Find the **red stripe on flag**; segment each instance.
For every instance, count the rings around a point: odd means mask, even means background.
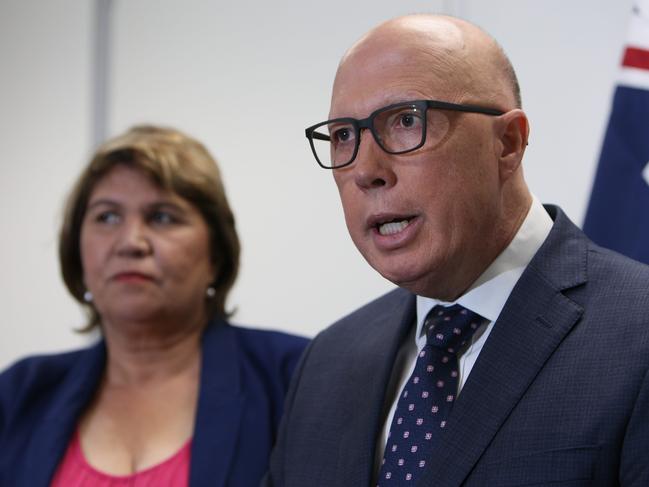
[[[639,48],[631,47],[627,47],[624,56],[622,64],[623,66],[649,70],[649,50]]]

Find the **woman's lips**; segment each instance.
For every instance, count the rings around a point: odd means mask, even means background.
[[[113,276],[113,280],[124,282],[131,282],[150,281],[154,280],[152,276],[140,272],[132,271],[122,272],[118,273]]]

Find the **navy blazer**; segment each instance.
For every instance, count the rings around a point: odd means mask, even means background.
[[[456,402],[440,440],[416,485],[442,487],[550,486],[555,487],[649,486],[649,268],[593,244],[557,207],[546,207],[555,222],[550,234],[519,279],[492,330]],[[387,414],[386,390],[399,346],[415,321],[415,296],[399,288],[347,316],[318,335],[305,352],[288,394],[284,418],[265,485],[279,487],[366,487],[371,483],[377,438]]]
[[[198,405],[191,451],[190,487],[225,486],[257,487],[266,467],[282,411],[285,393],[300,355],[307,343],[306,339],[281,333],[234,327],[222,320],[216,319],[207,326],[202,339],[202,359]],[[103,341],[90,348],[62,354],[28,358],[19,362],[0,375],[0,487],[43,487],[49,484],[67,448],[80,416],[96,391],[105,367],[105,345]]]

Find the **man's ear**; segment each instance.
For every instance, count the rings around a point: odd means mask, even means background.
[[[498,151],[501,181],[507,180],[520,166],[528,142],[529,132],[529,125],[528,120],[524,112],[520,109],[513,109],[500,116],[497,123]]]

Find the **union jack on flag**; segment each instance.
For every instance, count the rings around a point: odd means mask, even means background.
[[[619,79],[614,96],[612,110],[600,157],[599,163],[584,225],[584,232],[598,244],[617,251],[637,260],[649,263],[649,0],[639,0],[634,3],[627,44],[623,56]]]

